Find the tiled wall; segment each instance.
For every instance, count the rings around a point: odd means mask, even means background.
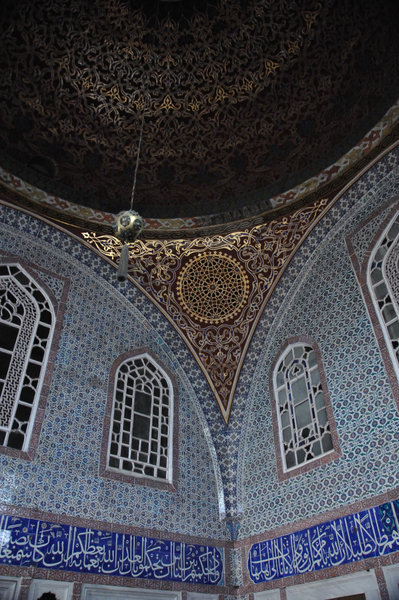
[[[219,496],[215,476],[215,455],[197,399],[185,372],[195,369],[193,359],[162,316],[130,283],[117,284],[115,271],[101,259],[72,239],[37,220],[5,207],[1,207],[1,250],[71,279],[70,287],[39,444],[34,459],[29,461],[1,456],[0,503],[43,512],[182,534],[224,539],[228,532],[219,520],[218,501]],[[107,396],[108,375],[112,364],[120,354],[138,348],[148,348],[175,375],[179,391],[179,413],[177,417],[179,432],[179,477],[176,491],[166,491],[103,478],[98,475],[104,413]],[[49,274],[46,283],[53,288],[58,284]],[[172,338],[175,346],[168,345]]]
[[[249,584],[244,559],[240,566],[240,542],[268,539],[360,510],[364,506],[376,506],[398,486],[397,456],[399,416],[385,368],[344,240],[379,207],[383,212],[352,240],[360,258],[388,210],[384,208],[399,191],[398,150],[393,150],[368,171],[336,203],[297,252],[278,285],[261,318],[240,377],[228,428],[225,424],[204,377],[177,333],[144,295],[128,282],[117,285],[114,270],[102,259],[66,235],[33,218],[2,206],[0,251],[16,255],[70,279],[70,289],[38,448],[32,462],[0,455],[1,470],[0,502],[7,506],[38,511],[38,519],[68,516],[66,523],[92,521],[141,529],[144,536],[156,531],[184,537],[194,536],[223,542],[230,536],[220,516],[225,511],[236,538],[235,526],[239,521],[238,541],[228,559],[236,565],[231,581],[233,585]],[[162,490],[99,477],[98,470],[109,369],[116,357],[134,348],[148,348],[176,376],[179,393],[179,474],[176,491]],[[288,338],[311,336],[320,347],[342,455],[325,464],[282,481],[278,479],[268,375],[278,350]],[[46,283],[57,297],[57,280],[48,273]]]
[[[280,306],[274,315],[265,311],[252,344],[249,362],[258,356],[249,392],[240,455],[240,467],[238,477],[239,502],[243,510],[240,538],[283,527],[289,528],[290,524],[388,492],[397,486],[399,476],[397,466],[399,416],[375,336],[350,260],[345,238],[364,219],[378,207],[382,207],[399,192],[399,176],[395,151],[363,176],[335,205],[298,252],[275,294],[275,302],[280,297]],[[283,482],[278,481],[273,434],[269,375],[276,353],[287,338],[310,334],[319,345],[324,366],[342,454],[333,461]],[[368,235],[375,235],[372,227]],[[313,246],[318,237],[319,246]]]

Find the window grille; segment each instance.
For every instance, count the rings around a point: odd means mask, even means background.
[[[0,445],[20,450],[27,450],[32,429],[55,322],[54,309],[46,293],[40,288],[38,283],[18,264],[2,264],[0,268]]]
[[[172,467],[173,389],[169,378],[147,353],[126,359],[116,371],[107,463],[107,468],[125,474],[170,482]]]
[[[287,348],[276,365],[273,380],[276,400],[279,425],[280,444],[285,472],[315,459],[333,450],[333,445],[320,376],[320,373],[315,350],[308,344],[293,344]]]
[[[372,252],[368,265],[368,283],[379,320],[381,324],[390,354],[398,374],[399,360],[399,278],[399,214],[392,220]]]

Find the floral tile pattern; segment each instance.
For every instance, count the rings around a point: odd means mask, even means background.
[[[256,358],[246,406],[245,433],[241,439],[238,476],[238,505],[244,512],[239,537],[254,535],[386,492],[398,485],[397,453],[398,449],[397,431],[399,418],[382,360],[359,288],[350,264],[344,237],[379,206],[383,206],[399,192],[399,176],[396,164],[398,151],[394,151],[376,165],[342,196],[299,250],[289,266],[281,286],[276,289],[274,296],[259,325],[249,353],[248,368],[251,356]],[[319,342],[343,456],[321,468],[302,474],[282,483],[278,482],[272,432],[269,370],[277,350],[287,338],[304,334],[310,335]],[[350,219],[345,214],[350,206],[352,210]]]
[[[115,271],[101,259],[66,235],[27,215],[6,207],[1,208],[1,250],[7,254],[19,256],[29,262],[69,277],[71,283],[40,440],[35,459],[31,462],[1,456],[1,502],[41,511],[140,527],[224,539],[228,532],[219,520],[218,499],[223,502],[221,487],[214,477],[218,472],[215,450],[189,377],[197,369],[188,351],[163,317],[132,285],[116,285]],[[98,473],[103,421],[110,367],[115,359],[126,351],[146,347],[175,374],[178,383],[180,401],[178,418],[180,434],[178,490],[171,492],[100,478]],[[46,281],[57,295],[56,287],[49,276]]]
[[[345,238],[357,225],[399,193],[398,149],[387,154],[342,195],[297,251],[269,301],[260,320],[241,373],[228,427],[224,423],[205,378],[182,340],[155,306],[129,282],[117,284],[114,268],[67,235],[34,218],[7,207],[2,207],[2,250],[72,279],[37,457],[31,462],[1,457],[3,478],[0,501],[52,513],[226,540],[229,534],[219,517],[241,517],[240,539],[293,523],[389,491],[397,485],[397,411],[374,334],[349,259]],[[138,347],[148,347],[176,376],[179,388],[179,481],[176,493],[99,478],[98,469],[108,372],[113,361],[123,352]],[[312,335],[320,347],[343,456],[323,467],[279,483],[274,450],[269,389],[269,370],[277,350],[286,339],[301,334]],[[56,465],[65,464],[64,474]]]

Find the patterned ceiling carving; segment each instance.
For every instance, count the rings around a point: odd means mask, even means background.
[[[291,214],[244,231],[189,240],[139,240],[129,244],[130,252],[129,274],[133,282],[147,295],[169,320],[187,344],[206,377],[218,403],[224,420],[228,422],[236,387],[247,349],[265,305],[292,255],[331,204],[326,198]],[[115,237],[86,231],[81,234],[85,243],[117,265],[123,244]]]
[[[362,136],[399,94],[398,41],[393,1],[343,0],[338,4],[332,0],[247,0],[195,0],[170,3],[157,0],[99,0],[95,2],[22,0],[17,3],[6,0],[1,6],[0,67],[3,87],[0,96],[0,163],[32,182],[36,175],[42,187],[81,204],[114,212],[128,206],[142,112],[146,116],[135,206],[145,217],[168,217],[219,213],[238,205],[251,204],[263,188],[279,192],[304,179],[304,168],[327,166]]]

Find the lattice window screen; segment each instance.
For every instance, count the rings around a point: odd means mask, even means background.
[[[287,348],[278,362],[274,372],[274,385],[279,425],[280,444],[285,471],[295,468],[333,450],[332,441],[316,354],[313,348],[306,344],[294,344]]]
[[[147,354],[126,359],[116,371],[108,457],[108,469],[137,476],[166,481],[170,481],[172,468],[173,389],[170,380],[163,371]]]
[[[0,268],[0,445],[26,451],[28,446],[49,349],[53,333],[55,319],[53,307],[45,291],[40,288],[38,283],[18,264],[2,264]]]
[[[399,212],[387,228],[371,254],[368,267],[368,283],[377,313],[387,340],[388,347],[396,368],[399,367],[399,256]]]

